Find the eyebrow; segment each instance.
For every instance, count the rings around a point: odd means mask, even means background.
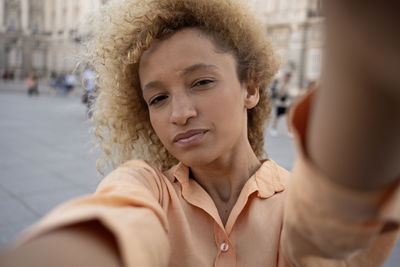
[[[189,74],[198,70],[207,69],[212,69],[216,70],[219,69],[216,65],[200,63],[196,64],[195,64],[188,67],[183,70],[180,75],[183,76]]]
[[[205,70],[210,69],[217,70],[219,69],[216,65],[200,63],[199,63],[186,67],[186,68],[180,72],[180,76],[184,76],[199,70]],[[146,84],[143,88],[143,92],[151,88],[160,87],[162,86],[162,82],[157,80],[156,81],[152,81]]]
[[[143,92],[152,88],[161,87],[162,85],[163,84],[159,81],[154,81],[147,83],[143,88],[142,90]]]

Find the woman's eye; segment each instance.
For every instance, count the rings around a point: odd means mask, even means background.
[[[168,96],[166,95],[159,95],[161,96],[157,96],[150,100],[149,104],[150,106],[153,105],[157,104],[164,100],[168,98]]]
[[[206,79],[198,81],[193,84],[193,87],[200,86],[208,85],[209,84],[213,82],[214,81],[209,79]]]

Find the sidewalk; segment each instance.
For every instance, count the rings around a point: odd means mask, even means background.
[[[94,192],[98,179],[95,163],[98,155],[90,153],[93,137],[90,133],[91,126],[86,115],[86,106],[74,95],[61,96],[49,94],[49,88],[43,86],[39,97],[28,97],[21,83],[9,83],[6,88],[1,83],[0,98],[0,229],[0,248],[11,242],[22,230],[31,225],[56,206],[72,198]]]
[[[0,93],[22,93],[27,94],[27,89],[25,85],[23,80],[7,81],[8,82],[1,80],[0,83]],[[61,94],[55,89],[50,87],[47,81],[40,81],[39,84],[39,94],[46,95],[54,95]],[[75,87],[75,88],[70,94],[78,96],[82,96],[84,92],[84,90],[80,85]]]
[[[23,82],[6,84],[0,83],[0,221],[0,248],[10,244],[20,232],[35,222],[56,206],[72,198],[94,192],[96,186],[99,181],[95,166],[98,153],[94,154],[88,153],[92,147],[91,141],[93,137],[89,132],[91,126],[85,115],[86,107],[80,102],[80,98],[70,95],[63,97],[55,96],[49,87],[41,84],[39,97],[27,97]],[[295,153],[291,140],[286,133],[285,119],[281,119],[278,125],[279,136],[274,137],[266,136],[266,149],[270,157],[286,169],[291,171]],[[395,267],[400,266],[400,240],[388,261],[382,266],[386,267]]]

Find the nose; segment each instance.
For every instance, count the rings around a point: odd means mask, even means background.
[[[184,125],[187,124],[190,119],[197,116],[197,112],[195,107],[190,98],[184,94],[180,95],[177,95],[173,97],[172,102],[172,110],[170,118],[170,122],[174,124],[180,125]]]

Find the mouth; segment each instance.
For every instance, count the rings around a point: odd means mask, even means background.
[[[207,131],[208,130],[201,129],[198,129],[194,130],[190,130],[183,133],[181,133],[175,136],[173,140],[174,142],[175,143],[181,145],[191,145],[196,143],[199,141],[200,141]]]

